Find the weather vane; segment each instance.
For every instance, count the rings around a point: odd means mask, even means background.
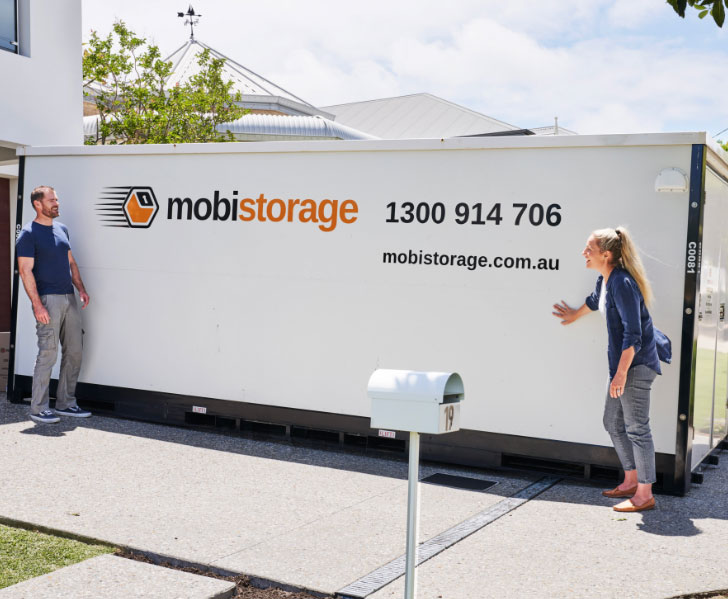
[[[190,35],[190,39],[194,39],[194,26],[198,24],[199,20],[200,14],[196,14],[192,6],[190,4],[186,13],[180,12],[176,13],[178,17],[183,18],[187,17],[184,23],[185,26],[189,24],[191,33]]]

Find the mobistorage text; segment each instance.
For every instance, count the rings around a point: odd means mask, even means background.
[[[506,257],[498,256],[492,259],[482,255],[468,255],[439,252],[430,253],[422,250],[415,251],[410,249],[405,252],[384,252],[382,258],[384,264],[409,265],[441,266],[464,267],[472,271],[478,268],[514,269],[523,270],[559,270],[559,258]]]
[[[329,232],[334,231],[339,223],[350,224],[357,220],[358,206],[354,200],[348,199],[344,201],[325,199],[318,201],[309,198],[303,199],[284,199],[277,198],[269,199],[262,193],[256,198],[247,197],[239,200],[237,191],[233,191],[231,199],[221,196],[219,190],[215,190],[212,199],[202,197],[197,199],[174,197],[168,197],[167,220],[208,220],[234,222],[296,222],[317,224],[320,231]]]

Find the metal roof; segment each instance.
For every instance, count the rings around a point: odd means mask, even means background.
[[[239,92],[244,96],[243,106],[250,108],[262,103],[275,105],[270,109],[292,114],[332,116],[258,74],[204,43],[195,39],[191,39],[165,59],[173,63],[172,71],[166,82],[168,88],[184,83],[199,72],[198,58],[200,53],[207,49],[213,58],[224,59],[225,63],[222,70],[222,80],[233,82],[232,93]]]
[[[322,109],[335,114],[336,121],[385,139],[446,138],[517,130],[521,128],[497,120],[427,93],[328,106]]]
[[[304,140],[309,139],[364,140],[373,140],[378,138],[330,120],[320,116],[298,116],[259,114],[247,114],[240,118],[231,122],[218,125],[217,130],[223,133],[228,130],[235,135],[236,139],[243,141],[264,140]],[[95,136],[97,131],[99,116],[85,116],[83,122],[84,136]]]
[[[577,133],[571,130],[565,128],[559,125],[558,128],[558,133],[556,133],[556,127],[553,125],[549,126],[539,127],[533,127],[529,129],[536,135],[577,135]]]
[[[320,116],[290,116],[263,114],[248,114],[235,121],[218,125],[217,130],[221,132],[229,131],[238,137],[242,135],[249,136],[267,136],[284,137],[290,139],[314,139],[318,138],[347,140],[378,139],[378,138]]]
[[[84,137],[90,136],[94,136],[97,134],[99,117],[98,115],[93,115],[89,116],[83,116],[83,133]]]

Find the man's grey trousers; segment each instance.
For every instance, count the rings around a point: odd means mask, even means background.
[[[62,349],[61,367],[56,398],[56,409],[65,409],[76,405],[75,391],[82,360],[82,327],[79,307],[75,294],[59,295],[51,294],[39,296],[50,316],[50,324],[37,323],[38,353],[34,370],[32,390],[31,413],[36,414],[49,409],[49,385],[52,371],[57,359],[59,341]]]

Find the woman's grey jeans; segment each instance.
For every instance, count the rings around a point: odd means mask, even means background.
[[[627,471],[636,469],[639,483],[648,484],[656,482],[655,453],[649,422],[650,390],[657,373],[646,365],[637,365],[629,369],[623,394],[620,398],[610,398],[608,388],[603,421],[605,429],[610,435],[623,469]]]

